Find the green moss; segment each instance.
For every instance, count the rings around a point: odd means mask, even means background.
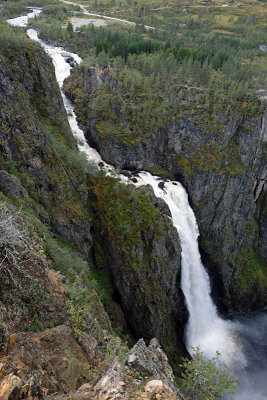
[[[170,177],[170,173],[167,170],[160,166],[152,166],[150,167],[144,167],[144,171],[145,170],[149,171],[152,175],[162,176],[163,177],[168,178]]]
[[[134,137],[133,133],[129,128],[121,126],[119,123],[115,124],[111,122],[107,121],[100,121],[96,124],[96,128],[103,138],[110,136],[116,139],[122,143],[125,144],[132,146],[137,146],[140,142],[141,141]]]
[[[138,264],[138,260],[131,255],[132,249],[141,244],[143,240],[143,236],[152,232],[156,236],[161,236],[163,229],[159,212],[150,202],[148,196],[143,194],[136,190],[132,189],[128,186],[120,183],[112,178],[98,178],[91,181],[91,189],[95,196],[94,203],[95,212],[100,216],[102,222],[108,231],[110,236],[117,244],[121,254],[134,269]]]
[[[195,175],[195,173],[191,165],[190,159],[184,155],[180,153],[181,154],[178,154],[176,158],[178,167],[180,168],[191,176]]]
[[[240,268],[241,264],[242,266],[237,278],[238,282],[243,290],[247,293],[252,293],[255,289],[255,285],[257,285],[263,293],[267,291],[267,266],[265,262],[258,256],[257,256],[252,248],[241,253],[238,257],[237,263]]]

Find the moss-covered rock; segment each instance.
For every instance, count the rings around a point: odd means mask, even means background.
[[[177,233],[168,217],[161,215],[155,198],[149,197],[146,193],[117,182],[111,178],[99,178],[91,180],[90,189],[93,194],[92,203],[94,211],[94,228],[97,241],[106,257],[96,262],[98,270],[108,269],[111,273],[116,290],[114,294],[118,300],[133,333],[137,338],[144,337],[146,341],[155,336],[159,341],[168,355],[173,365],[178,365],[177,361],[186,351],[182,340],[183,334],[183,328],[187,318],[187,312],[180,287],[181,259],[181,248]]]
[[[266,117],[260,104],[250,109],[246,103],[237,103],[228,114],[210,99],[212,108],[202,103],[206,93],[195,88],[183,87],[173,94],[177,102],[177,109],[171,113],[164,114],[164,124],[151,125],[149,117],[137,118],[139,101],[149,100],[144,93],[142,98],[131,91],[121,92],[120,72],[82,67],[73,72],[66,82],[65,88],[75,101],[76,110],[89,142],[99,151],[104,160],[120,168],[139,169],[146,169],[156,173],[158,164],[167,171],[172,179],[179,179],[187,189],[191,204],[196,214],[201,234],[200,248],[205,262],[211,273],[213,284],[213,289],[220,292],[219,301],[228,311],[264,307],[267,287],[261,277],[267,275],[262,263],[258,264],[242,256],[252,249],[256,259],[266,260],[266,232],[265,227],[266,211],[263,206],[264,201],[265,157],[264,142],[266,134]],[[248,298],[242,277],[246,276],[246,271],[253,280],[252,284],[255,295]],[[131,131],[132,136],[121,136],[118,124]],[[145,129],[141,129],[141,122],[145,125]],[[109,129],[108,123],[112,123],[112,129]],[[164,98],[164,94],[160,93],[160,97]],[[161,175],[167,175],[160,170]],[[131,137],[135,140],[134,146]],[[100,97],[104,99],[101,104]]]

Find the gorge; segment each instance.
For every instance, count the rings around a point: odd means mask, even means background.
[[[242,322],[226,321],[219,317],[215,306],[210,295],[210,285],[208,276],[202,264],[198,248],[198,229],[193,211],[189,205],[185,191],[179,182],[166,182],[161,190],[158,184],[160,178],[142,172],[137,175],[138,185],[151,185],[156,196],[162,198],[170,208],[173,224],[178,231],[182,247],[182,269],[181,286],[184,293],[189,312],[189,319],[186,329],[186,340],[187,346],[199,346],[206,358],[212,358],[218,350],[222,356],[222,361],[231,366],[240,379],[240,391],[236,398],[243,400],[249,400],[252,394],[255,400],[263,400],[267,394],[264,378],[265,372],[261,370],[259,374],[253,374],[254,364],[260,354],[265,360],[264,365],[267,360],[265,337],[267,326],[267,316],[263,314],[247,320],[249,326],[254,326],[259,333],[261,346],[258,342],[253,350],[253,356],[246,360],[246,344],[242,343],[243,337],[247,334],[248,348],[251,348],[251,344],[254,340],[252,331]],[[62,55],[63,50],[46,44],[38,39],[37,31],[27,30],[28,36],[33,40],[38,40],[45,50],[53,60],[58,83],[61,88],[65,78],[70,74],[70,68]],[[64,104],[68,114],[74,115],[74,122],[70,123],[74,135],[78,140],[78,145],[81,151],[85,151],[88,161],[103,162],[98,154],[87,145],[83,134],[76,124],[76,118],[74,108],[63,93]],[[76,54],[68,53],[78,64],[81,60]],[[111,168],[107,164],[105,168]]]
[[[131,149],[126,146],[122,146],[113,138],[97,137],[93,121],[87,119],[82,115],[81,102],[77,105],[78,96],[76,90],[81,83],[74,84],[78,73],[87,75],[86,88],[83,88],[90,97],[90,88],[94,94],[98,91],[99,82],[110,84],[106,71],[97,72],[94,68],[83,71],[75,69],[72,75],[70,62],[79,65],[82,60],[78,55],[48,43],[38,37],[38,31],[28,28],[27,33],[30,39],[39,43],[52,59],[55,69],[55,74],[61,93],[71,129],[80,151],[85,153],[87,160],[96,164],[106,176],[113,176],[126,184],[149,192],[152,188],[156,198],[163,200],[160,206],[173,224],[168,233],[175,243],[174,231],[177,230],[181,248],[181,279],[178,272],[174,274],[174,285],[172,290],[176,287],[177,293],[169,296],[180,298],[174,304],[184,309],[184,296],[189,314],[188,323],[186,311],[175,317],[179,320],[179,327],[186,323],[185,334],[185,343],[190,353],[190,346],[199,346],[206,358],[212,358],[219,350],[223,362],[233,369],[239,380],[239,389],[236,399],[247,400],[252,397],[256,400],[266,399],[267,391],[265,381],[267,354],[266,332],[267,326],[267,315],[261,312],[250,313],[246,310],[262,308],[264,294],[256,283],[254,296],[248,299],[237,284],[234,276],[229,273],[223,261],[219,260],[221,271],[214,273],[213,296],[219,286],[223,286],[221,297],[225,297],[226,288],[230,290],[229,299],[221,299],[217,302],[224,310],[236,316],[230,320],[220,316],[211,296],[211,285],[208,277],[216,267],[211,250],[211,238],[215,236],[218,243],[220,238],[223,243],[223,250],[232,251],[230,244],[232,232],[229,236],[229,241],[221,239],[225,233],[220,232],[222,221],[229,221],[229,216],[225,219],[225,209],[220,216],[221,220],[216,222],[216,217],[211,217],[211,223],[215,228],[203,245],[203,237],[200,238],[201,256],[199,249],[199,232],[196,219],[200,220],[200,231],[207,233],[207,221],[210,217],[198,203],[204,200],[199,193],[194,194],[194,189],[201,185],[194,173],[189,180],[190,171],[177,173],[170,152],[165,156],[163,150],[159,164],[170,170],[171,177],[162,178],[147,172],[149,164],[156,164],[150,159],[158,156],[158,145],[166,150],[166,144],[153,143],[154,150],[149,149],[150,144],[140,146],[136,149]],[[131,312],[131,304],[123,303],[126,295],[124,284],[118,276],[122,271],[114,268],[113,277],[126,318]],[[240,176],[227,178],[227,183],[224,182],[224,176],[219,175],[218,180],[223,186],[229,200],[229,186],[232,194],[235,184],[240,185]],[[215,178],[202,172],[203,186],[214,185]],[[26,26],[28,18],[21,17],[8,21],[17,26]],[[255,211],[252,201],[246,209],[243,218],[250,219]],[[168,133],[169,146],[179,147],[178,139]],[[195,130],[191,119],[182,121],[183,129]],[[180,178],[189,192],[190,203],[196,211],[196,217],[190,206],[186,189],[175,179]],[[261,171],[262,160],[254,158],[255,171]],[[131,326],[138,319],[138,310],[133,310],[133,319],[128,317]],[[255,188],[258,196],[263,195],[257,181]],[[264,134],[265,123],[260,128],[259,142]],[[254,230],[244,241],[254,240]],[[180,279],[183,294],[178,292],[177,283]],[[244,192],[250,190],[245,185],[250,186],[249,178],[243,187]],[[176,251],[170,252],[177,257],[179,244],[174,244]],[[240,121],[230,121],[239,130]],[[113,166],[124,168],[123,173],[117,172]],[[202,257],[209,264],[207,270],[202,263]],[[240,145],[245,154],[245,142]],[[237,310],[242,312],[239,317],[235,314]],[[239,229],[237,221],[234,229]],[[37,16],[40,10],[33,11]],[[143,332],[137,332],[140,338]],[[238,212],[236,206],[233,214]],[[164,325],[161,330],[164,336]],[[183,333],[181,328],[179,335]],[[234,219],[238,220],[237,214]],[[174,126],[173,131],[178,128]],[[244,200],[240,199],[239,204]]]

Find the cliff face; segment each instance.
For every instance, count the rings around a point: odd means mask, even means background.
[[[79,156],[75,156],[76,151],[74,142],[71,135],[61,97],[54,75],[54,71],[52,63],[40,48],[30,45],[23,47],[7,50],[4,55],[0,55],[0,131],[1,169],[0,182],[1,189],[7,197],[16,197],[18,205],[37,215],[57,233],[83,246],[84,250],[88,252],[91,246],[90,227],[90,218],[84,211],[87,194],[78,190],[84,178],[74,167],[80,164]]]
[[[228,311],[262,307],[266,299],[266,269],[264,269],[264,259],[266,255],[266,233],[263,222],[266,217],[264,206],[264,184],[265,174],[264,151],[266,131],[266,114],[257,114],[254,109],[233,112],[231,116],[227,116],[213,105],[213,109],[206,110],[200,105],[201,93],[195,88],[182,88],[183,95],[190,107],[175,120],[147,136],[139,132],[133,142],[128,131],[129,137],[120,135],[112,127],[117,119],[125,126],[133,122],[126,119],[125,111],[114,101],[105,112],[100,109],[96,111],[92,106],[95,98],[105,92],[118,94],[120,89],[107,70],[102,71],[96,68],[80,69],[70,77],[65,84],[66,93],[75,100],[77,112],[89,142],[99,151],[105,161],[122,168],[135,169],[146,169],[153,171],[167,170],[171,178],[180,180],[187,189],[191,203],[196,214],[201,234],[200,245],[205,264],[210,270],[220,302]]]
[[[181,262],[181,248],[177,232],[166,214],[169,210],[164,210],[162,215],[157,208],[162,205],[156,201],[151,188],[142,188],[141,192],[133,190],[126,186],[118,185],[114,187],[111,179],[96,179],[91,184],[90,188],[94,195],[92,201],[95,215],[94,222],[94,236],[100,246],[105,259],[99,257],[99,250],[95,257],[97,268],[110,270],[116,290],[114,294],[122,308],[132,333],[137,338],[143,337],[147,341],[155,337],[159,340],[173,365],[177,364],[177,360],[187,351],[183,343],[183,329],[188,316],[183,295],[180,288]]]

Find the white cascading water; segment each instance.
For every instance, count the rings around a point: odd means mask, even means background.
[[[241,388],[237,400],[267,400],[267,389],[264,363],[267,359],[265,338],[267,326],[267,315],[261,314],[253,318],[248,317],[244,324],[244,320],[232,322],[219,317],[215,306],[210,295],[210,285],[209,278],[201,261],[198,245],[198,239],[199,233],[197,223],[193,211],[190,207],[187,194],[182,185],[178,182],[166,181],[162,190],[158,185],[160,179],[146,172],[142,172],[136,177],[138,181],[136,186],[145,185],[151,185],[156,197],[162,198],[168,205],[171,212],[173,223],[179,234],[182,250],[182,275],[181,284],[186,300],[190,315],[186,330],[186,343],[190,351],[190,346],[199,346],[206,358],[212,358],[218,350],[222,356],[222,360],[229,366],[234,366],[234,372],[238,375]],[[67,58],[72,57],[78,65],[81,61],[78,55],[68,52],[61,48],[47,44],[38,38],[38,33],[32,29],[27,29],[29,38],[38,42],[52,59],[54,64],[57,81],[61,89],[64,81],[70,74],[71,67],[67,62]],[[80,151],[84,152],[89,162],[100,163],[102,168],[108,175],[115,169],[104,162],[98,152],[87,144],[83,131],[78,126],[73,104],[69,101],[61,90],[64,103],[69,119],[70,126]],[[40,10],[36,9],[27,16],[17,18],[8,21],[13,25],[26,27],[29,16],[31,18],[39,14]],[[127,178],[122,175],[116,175],[120,179],[127,183]],[[249,368],[244,354],[245,350],[249,361]],[[258,335],[255,335],[255,330],[258,330]]]
[[[181,286],[186,299],[187,306],[189,311],[189,320],[186,329],[186,343],[190,351],[190,346],[194,347],[199,346],[205,357],[210,358],[214,356],[218,350],[221,353],[223,361],[229,365],[233,362],[238,352],[238,358],[240,361],[240,355],[236,343],[233,338],[231,332],[231,327],[232,323],[224,320],[219,317],[215,306],[210,295],[210,284],[208,276],[201,261],[198,245],[198,240],[199,232],[195,216],[189,203],[187,194],[181,183],[168,181],[164,183],[164,187],[162,190],[158,185],[159,181],[153,176],[147,173],[141,173],[140,176],[143,182],[152,186],[156,197],[162,198],[168,205],[171,212],[173,223],[178,232],[181,243],[182,251],[182,269]]]
[[[8,19],[7,22],[13,26],[22,27],[27,27],[29,19],[34,18],[40,14],[42,10],[41,8],[35,7],[30,7],[32,8],[28,8],[32,11],[25,16],[20,16],[12,19]]]

